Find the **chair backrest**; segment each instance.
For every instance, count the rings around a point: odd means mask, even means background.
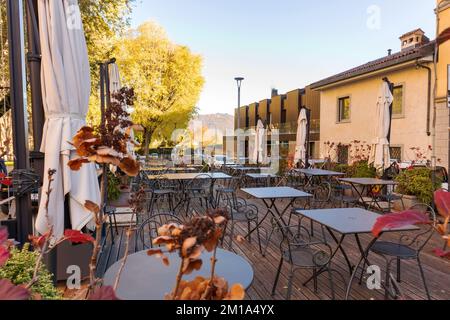
[[[282,255],[289,263],[306,268],[319,268],[328,265],[331,260],[333,250],[331,246],[326,243],[317,241],[313,241],[309,232],[305,227],[297,225],[299,226],[292,226],[281,228],[277,230],[282,236],[282,240],[280,243],[280,250]],[[295,254],[300,251],[300,256]]]
[[[434,234],[437,221],[436,213],[432,207],[428,205],[424,204],[417,204],[412,207],[409,210],[420,212],[429,216],[430,220],[430,224],[424,225],[417,225],[421,229],[418,231],[406,234],[402,234],[400,238],[400,243],[408,246],[412,248],[418,252],[421,252],[423,249],[431,239]]]
[[[200,173],[191,180],[189,182],[187,185],[188,188],[195,188],[204,189],[205,191],[209,191],[209,189],[212,185],[212,179],[210,174],[204,173]]]
[[[330,203],[332,192],[332,187],[330,183],[328,182],[322,182],[321,184],[317,185],[311,186],[311,190],[308,191],[313,194],[313,202],[315,207],[317,208],[321,208],[325,207],[328,203]]]
[[[148,219],[141,223],[139,227],[138,226],[138,231],[136,235],[138,240],[141,245],[140,249],[144,250],[149,249],[154,247],[153,240],[158,237],[158,229],[164,225],[170,224],[174,223],[180,225],[183,223],[181,219],[173,215],[169,214],[157,214]]]

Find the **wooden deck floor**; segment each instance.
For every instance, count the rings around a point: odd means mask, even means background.
[[[234,242],[231,249],[225,244],[224,249],[230,250],[246,258],[253,266],[255,275],[253,283],[247,292],[247,300],[274,300],[285,299],[287,287],[288,264],[284,264],[275,296],[270,295],[280,259],[280,255],[278,247],[273,240],[269,245],[266,257],[262,256],[259,252],[255,236],[252,243],[247,242],[241,243]],[[439,300],[450,300],[450,261],[438,258],[432,253],[433,249],[444,246],[442,240],[437,234],[424,250],[421,258],[424,266],[426,276],[432,299]],[[307,286],[301,284],[311,276],[311,272],[302,270],[297,273],[294,278],[294,287],[291,300],[331,300],[331,292],[328,279],[325,275],[319,277],[318,293],[314,291],[312,283]],[[402,280],[400,287],[406,299],[411,300],[425,300],[426,296],[419,274],[419,270],[415,262],[404,262],[402,266]],[[109,232],[99,262],[98,271],[100,276],[114,263],[123,257],[125,240],[125,228],[120,228],[115,243],[111,245],[111,238]],[[384,298],[384,290],[369,290],[366,284],[360,285],[355,283],[352,288],[351,299],[358,300],[380,300]],[[344,242],[345,249],[351,261],[356,264],[360,256],[354,238],[350,237]],[[333,268],[339,271],[345,278],[346,283],[349,278],[347,263],[339,252],[333,261]],[[334,280],[336,299],[343,300],[347,286],[339,277],[335,275]],[[263,203],[257,200],[248,199],[249,203],[257,205],[261,216],[266,212]],[[371,256],[371,262],[380,266],[382,270],[386,270],[383,260],[375,256]],[[238,225],[237,233],[244,236],[247,232],[247,225]],[[370,235],[360,237],[365,246],[372,240]],[[321,234],[320,226],[315,226],[316,235]],[[264,224],[265,228],[270,228],[269,218]],[[329,243],[333,245],[332,237],[328,237]],[[263,244],[267,243],[263,238]]]

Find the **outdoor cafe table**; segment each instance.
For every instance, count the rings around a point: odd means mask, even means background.
[[[214,203],[213,199],[214,187],[217,180],[228,180],[233,178],[225,173],[218,172],[213,173],[173,173],[163,174],[158,176],[150,175],[148,177],[150,180],[165,179],[173,181],[178,181],[183,192],[187,181],[190,181],[194,179],[211,179],[211,183],[210,190],[211,199],[210,201],[212,205]],[[181,200],[175,208],[177,208],[182,204],[183,200]]]
[[[315,180],[319,182],[320,184],[321,179],[324,178],[338,177],[346,175],[344,173],[326,170],[316,169],[295,169],[294,171],[302,174],[306,176],[308,180],[306,184],[312,184]]]
[[[296,189],[288,187],[270,187],[266,188],[246,188],[241,191],[247,194],[256,199],[262,200],[266,207],[267,207],[267,211],[262,220],[261,219],[256,227],[248,233],[246,237],[248,237],[259,228],[268,216],[271,215],[273,219],[277,224],[280,228],[284,228],[290,224],[286,222],[283,217],[284,215],[297,199],[304,198],[310,199],[312,195]],[[289,200],[288,205],[283,209],[279,209],[276,204],[277,200]],[[268,244],[274,231],[272,230],[270,235],[268,239]]]
[[[280,177],[279,176],[274,174],[266,173],[250,173],[246,175],[246,176],[254,180],[265,180],[266,182],[266,186],[269,187],[270,187],[270,185],[271,179],[275,179]]]
[[[350,184],[357,194],[361,202],[368,210],[374,203],[380,210],[384,210],[383,209],[380,204],[374,196],[370,200],[364,199],[364,195],[369,188],[375,186],[379,186],[384,187],[397,185],[398,183],[392,180],[384,180],[372,178],[342,178],[338,180],[344,183]],[[391,206],[390,201],[388,202],[390,212]],[[361,190],[356,187],[361,185],[362,189]],[[388,187],[386,188],[387,193],[389,193]]]
[[[129,256],[120,278],[119,286],[116,291],[117,297],[122,300],[164,300],[164,296],[173,291],[177,275],[181,260],[177,253],[167,254],[170,264],[166,267],[161,260],[154,256],[148,256],[146,251],[142,251]],[[231,287],[234,284],[241,284],[245,290],[249,288],[253,281],[254,273],[252,267],[247,260],[242,257],[228,251],[218,249],[217,254],[216,275],[225,279]],[[210,260],[213,254],[206,252],[202,254],[203,266],[201,270],[184,277],[185,280],[192,280],[199,276],[206,278],[210,278],[211,272]],[[104,285],[109,286],[114,286],[122,261],[119,261],[110,267],[105,274],[104,279]]]
[[[142,169],[147,172],[176,172],[180,173],[189,172],[193,172],[197,171],[197,169],[189,167],[150,167]]]
[[[375,238],[371,241],[366,249],[364,249],[360,239],[360,235],[365,234],[371,234],[374,226],[377,220],[381,215],[376,213],[359,208],[345,208],[341,209],[302,210],[295,211],[300,215],[325,227],[337,245],[331,256],[331,261],[339,251],[343,254],[353,280],[360,265],[364,260],[370,266],[367,256],[369,251],[377,239]],[[353,235],[355,237],[356,243],[361,254],[361,258],[356,266],[352,265],[346,252],[343,247],[343,243],[346,238]],[[419,229],[414,226],[407,226],[398,228],[384,229],[382,233],[391,232],[414,231]],[[341,234],[340,239],[335,233]],[[305,284],[314,279],[310,278]]]

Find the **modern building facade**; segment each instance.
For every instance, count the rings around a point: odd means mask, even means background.
[[[423,157],[431,161],[434,156],[439,165],[449,167],[449,113],[447,103],[448,81],[448,72],[450,61],[450,43],[445,43],[438,48],[436,41],[431,41],[420,28],[400,36],[400,52],[392,54],[390,50],[387,56],[327,78],[311,85],[312,89],[320,91],[321,119],[321,156],[328,152],[325,142],[333,142],[343,150],[336,150],[334,156],[342,161],[341,154],[348,154],[348,144],[356,140],[372,144],[375,138],[375,125],[377,100],[383,79],[387,77],[394,86],[394,98],[391,131],[391,158],[400,161],[417,161],[426,159],[418,159],[418,148]],[[441,32],[450,27],[450,16],[449,1],[440,0],[436,11],[440,24],[439,28]],[[435,69],[435,56],[437,52],[437,63]]]
[[[271,98],[262,100],[240,108],[240,110],[235,109],[235,130],[240,129],[244,131],[248,135],[256,126],[259,119],[263,122],[269,133],[268,141],[270,141],[270,131],[274,129],[279,129],[280,145],[280,153],[281,157],[286,158],[295,154],[296,136],[298,119],[301,108],[306,107],[311,111],[310,138],[310,157],[315,157],[319,156],[320,146],[320,96],[318,92],[314,91],[309,87],[293,90],[284,94],[279,94],[276,90],[272,90]],[[239,129],[237,119],[238,111],[240,114],[241,124]],[[246,142],[245,149],[246,156],[248,156],[249,148],[248,142]],[[270,154],[270,144],[268,149]]]
[[[299,89],[280,95],[276,92],[272,92],[272,97],[235,110],[235,129],[238,129],[237,115],[240,111],[241,121],[240,129],[246,131],[255,127],[259,117],[270,128],[280,129],[281,156],[292,155],[295,151],[297,120],[301,106],[311,109],[310,155],[314,158],[323,158],[328,156],[329,150],[325,143],[330,142],[348,149],[347,145],[357,140],[371,145],[375,139],[375,119],[377,102],[383,79],[387,78],[394,86],[394,98],[391,131],[391,158],[400,161],[417,161],[417,148],[429,160],[435,159],[440,166],[448,167],[450,162],[450,40],[444,41],[450,37],[450,0],[436,0],[437,34],[436,40],[431,41],[420,28],[400,36],[399,51],[394,54],[390,49],[386,56],[314,83],[303,89]],[[349,150],[339,150],[335,157],[341,162],[350,161]],[[348,155],[343,157],[338,154]]]

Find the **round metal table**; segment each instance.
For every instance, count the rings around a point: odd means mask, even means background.
[[[124,300],[163,300],[165,295],[171,292],[175,284],[176,277],[179,267],[181,261],[177,253],[172,254],[168,254],[170,266],[165,266],[160,259],[153,256],[148,256],[146,251],[142,251],[129,256],[125,267],[122,273],[119,285],[116,294],[119,299]],[[254,275],[253,269],[247,260],[231,252],[220,249],[218,249],[217,254],[216,276],[222,277],[226,279],[230,286],[239,282],[246,290],[252,284]],[[192,280],[199,276],[209,279],[211,270],[210,265],[210,261],[212,254],[206,252],[202,255],[203,265],[202,270],[194,272],[190,275],[183,278],[185,280]],[[110,267],[107,271],[104,277],[104,285],[113,286],[118,272],[121,265],[121,260]]]

